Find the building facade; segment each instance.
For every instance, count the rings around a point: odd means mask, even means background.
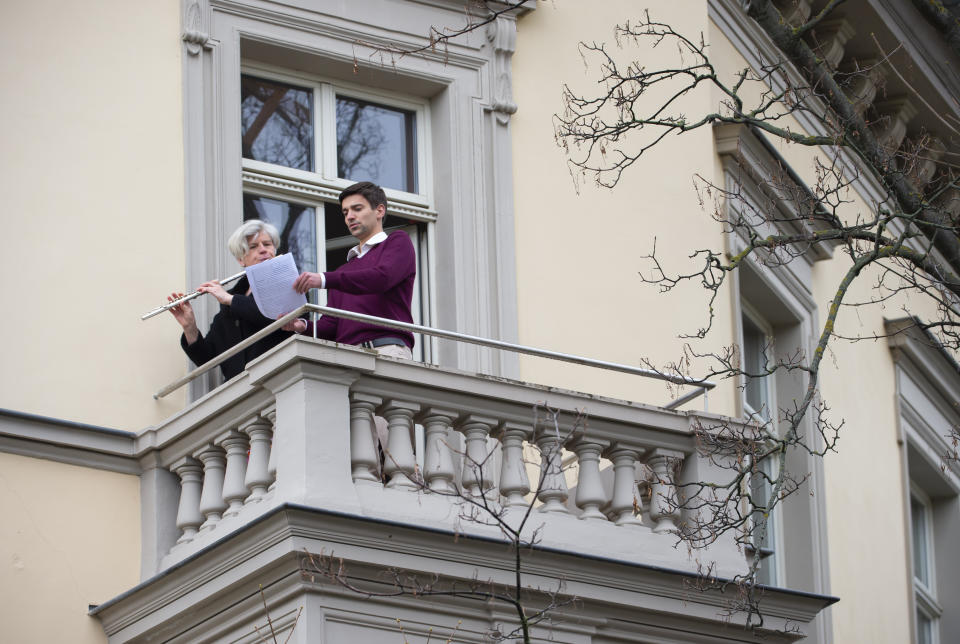
[[[801,398],[806,380],[786,372],[750,384],[732,377],[682,405],[669,404],[690,389],[631,374],[420,335],[415,362],[380,358],[366,350],[298,337],[285,342],[226,384],[210,373],[158,400],[152,395],[191,369],[176,344],[177,328],[168,319],[136,320],[171,293],[237,271],[224,240],[246,218],[270,219],[304,270],[337,266],[349,246],[335,195],[355,180],[371,178],[388,189],[389,228],[407,231],[418,253],[414,321],[427,326],[637,367],[674,361],[710,306],[699,291],[662,292],[639,277],[654,241],[660,257],[684,258],[698,248],[743,249],[699,204],[694,177],[750,193],[779,167],[813,182],[815,151],[776,143],[742,125],[711,126],[662,142],[611,190],[577,179],[554,135],[564,86],[578,93],[596,88],[597,64],[577,43],[613,42],[613,27],[643,13],[634,3],[532,2],[433,47],[430,35],[483,20],[481,10],[461,1],[188,0],[135,4],[105,0],[82,4],[43,2],[3,9],[3,185],[11,203],[3,289],[12,304],[2,326],[8,340],[0,403],[1,549],[8,568],[0,583],[0,617],[14,642],[179,642],[278,641],[485,641],[519,626],[510,604],[491,597],[516,579],[508,529],[535,503],[522,538],[537,540],[522,556],[524,607],[547,617],[533,626],[534,639],[566,642],[753,641],[731,590],[701,589],[705,579],[731,579],[746,570],[747,554],[728,534],[701,551],[678,547],[673,529],[690,517],[660,501],[693,482],[721,482],[724,464],[699,452],[695,427],[730,426]],[[951,354],[909,324],[912,302],[842,312],[840,335],[883,336],[877,343],[833,343],[819,383],[834,418],[844,420],[839,443],[825,458],[793,454],[788,466],[805,480],[772,517],[764,548],[763,632],[772,641],[949,643],[960,633],[955,589],[960,563],[949,547],[960,529],[960,472],[947,437],[960,422],[960,372]],[[960,118],[957,56],[916,8],[877,0],[858,0],[818,31],[818,47],[838,70],[876,57],[872,44],[902,43],[856,93],[894,148],[923,134],[940,138],[944,148],[931,173],[956,149],[944,119]],[[748,264],[718,292],[708,350],[735,344],[746,361],[762,359],[765,346],[812,352],[845,265],[841,250],[824,243],[779,268]],[[726,75],[774,59],[773,45],[737,1],[648,3],[651,16],[709,44],[712,62]],[[388,419],[391,456],[381,483],[373,444],[364,439],[374,413]],[[883,191],[865,174],[851,183],[847,209],[869,212]],[[500,528],[476,514],[459,490],[490,490]],[[619,50],[650,68],[671,66],[675,51]],[[689,113],[710,112],[719,97],[708,92],[687,97]],[[423,592],[396,595],[392,569],[402,569]],[[799,112],[789,126],[816,135],[818,123]],[[198,316],[212,318],[212,303],[198,299]],[[812,7],[783,2],[784,16]],[[854,294],[869,298],[868,280]]]

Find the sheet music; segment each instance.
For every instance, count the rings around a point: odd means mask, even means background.
[[[261,313],[269,319],[276,319],[308,302],[305,295],[296,293],[293,289],[293,285],[299,274],[292,254],[286,253],[272,259],[247,267],[246,272],[252,294]]]

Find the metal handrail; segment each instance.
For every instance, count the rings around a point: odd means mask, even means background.
[[[658,371],[552,351],[440,329],[349,311],[308,303],[285,315],[258,332],[155,393],[155,400],[163,397],[200,376],[306,312],[315,312],[343,319],[375,324],[380,326],[419,333],[426,335],[524,354],[651,378],[682,385],[695,385],[698,389],[668,403],[665,407],[671,409],[691,400],[715,387],[716,383],[675,375],[665,374]]]

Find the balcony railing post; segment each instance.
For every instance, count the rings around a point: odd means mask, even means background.
[[[602,442],[592,441],[582,437],[571,446],[577,455],[579,465],[578,472],[578,479],[575,502],[582,512],[579,518],[586,520],[598,519],[606,521],[606,517],[600,510],[608,501],[601,481],[599,465],[600,455],[607,445]]]
[[[223,488],[223,500],[229,505],[223,517],[234,516],[238,514],[249,491],[244,482],[247,465],[247,453],[250,442],[246,435],[236,430],[231,430],[215,439],[215,443],[221,446],[226,451],[226,469]]]
[[[613,497],[607,511],[616,525],[642,525],[641,521],[635,514],[635,509],[640,506],[637,500],[636,465],[639,455],[645,450],[615,447],[607,455],[612,462],[614,469],[614,484]]]
[[[476,497],[492,488],[492,474],[493,460],[488,450],[488,441],[492,428],[498,426],[498,421],[494,418],[472,415],[468,415],[459,421],[459,428],[465,437],[465,446],[461,482],[465,494]]]
[[[380,482],[379,470],[380,466],[379,458],[376,447],[376,433],[373,412],[383,402],[380,397],[359,393],[352,393],[350,400],[350,433],[352,476],[355,482]]]
[[[387,422],[388,435],[384,461],[384,470],[389,479],[386,487],[415,489],[419,486],[415,473],[416,463],[412,440],[413,432],[413,417],[421,409],[419,404],[400,400],[387,400],[381,406],[379,411]]]
[[[199,531],[204,532],[212,529],[220,520],[223,512],[228,506],[223,500],[223,488],[226,460],[224,450],[210,443],[193,455],[203,464],[203,483],[199,508],[205,519]]]
[[[540,508],[541,512],[569,513],[565,504],[569,496],[569,491],[563,469],[562,456],[563,437],[559,433],[559,429],[554,425],[547,423],[537,429],[534,437],[536,444],[540,451],[540,477],[537,497],[543,504]]]
[[[249,436],[250,450],[244,482],[245,486],[250,490],[249,496],[245,499],[245,503],[257,503],[264,497],[272,480],[268,472],[268,464],[272,431],[270,423],[258,415],[248,420],[240,425],[240,431]]]
[[[177,539],[177,544],[185,543],[193,539],[204,519],[199,509],[201,497],[201,488],[203,476],[202,466],[193,458],[188,456],[180,459],[171,466],[171,470],[179,476],[181,483],[180,497],[178,507],[176,525],[181,531],[181,536]]]
[[[458,437],[453,434],[451,427],[458,415],[455,411],[431,407],[424,410],[415,419],[424,426],[425,441],[424,468],[424,475],[426,483],[429,489],[436,492],[449,494],[456,491],[454,479],[456,474],[453,462],[452,451],[457,449],[459,442]]]
[[[276,406],[276,420],[271,454],[276,470],[274,487],[275,501],[298,503],[335,508],[354,508],[357,501],[351,467],[349,387],[360,374],[355,370],[297,359],[281,366],[264,377],[261,383],[274,394]]]
[[[531,492],[530,484],[523,452],[523,442],[531,438],[533,429],[528,425],[507,421],[500,426],[500,438],[502,446],[502,460],[500,478],[500,490],[505,499],[504,505],[506,509],[515,508],[526,508],[528,503],[525,497]]]
[[[653,451],[646,462],[653,472],[653,479],[651,485],[651,494],[649,514],[651,519],[655,522],[654,532],[660,533],[673,531],[677,530],[675,522],[679,517],[676,481],[677,472],[684,459],[684,454],[677,451],[657,448]]]

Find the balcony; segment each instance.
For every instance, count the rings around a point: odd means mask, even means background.
[[[293,629],[295,642],[360,637],[361,641],[403,641],[396,629],[406,623],[408,634],[453,627],[457,620],[467,642],[512,619],[505,608],[455,597],[370,597],[309,573],[308,553],[341,556],[350,575],[380,583],[383,570],[394,567],[436,579],[509,583],[516,571],[497,519],[515,527],[533,504],[523,534],[536,545],[523,553],[524,586],[577,601],[551,615],[552,636],[559,641],[601,641],[620,632],[651,632],[682,616],[691,631],[712,637],[725,628],[723,595],[691,590],[700,569],[711,564],[715,575],[727,578],[744,569],[744,555],[729,541],[721,541],[691,555],[671,531],[683,517],[666,502],[675,483],[720,479],[715,465],[696,454],[691,428],[695,422],[716,423],[717,417],[665,409],[383,357],[366,350],[296,336],[249,365],[247,371],[137,438],[136,452],[142,464],[143,584],[94,609],[111,641],[240,641],[268,625],[265,603],[276,628]],[[809,622],[830,598],[770,590],[768,625],[773,629]],[[374,439],[374,416],[385,419],[388,438],[382,465]],[[638,471],[647,473],[647,495],[638,494]],[[752,639],[750,632],[734,629],[725,637]],[[487,502],[489,509],[477,511],[477,499]]]

